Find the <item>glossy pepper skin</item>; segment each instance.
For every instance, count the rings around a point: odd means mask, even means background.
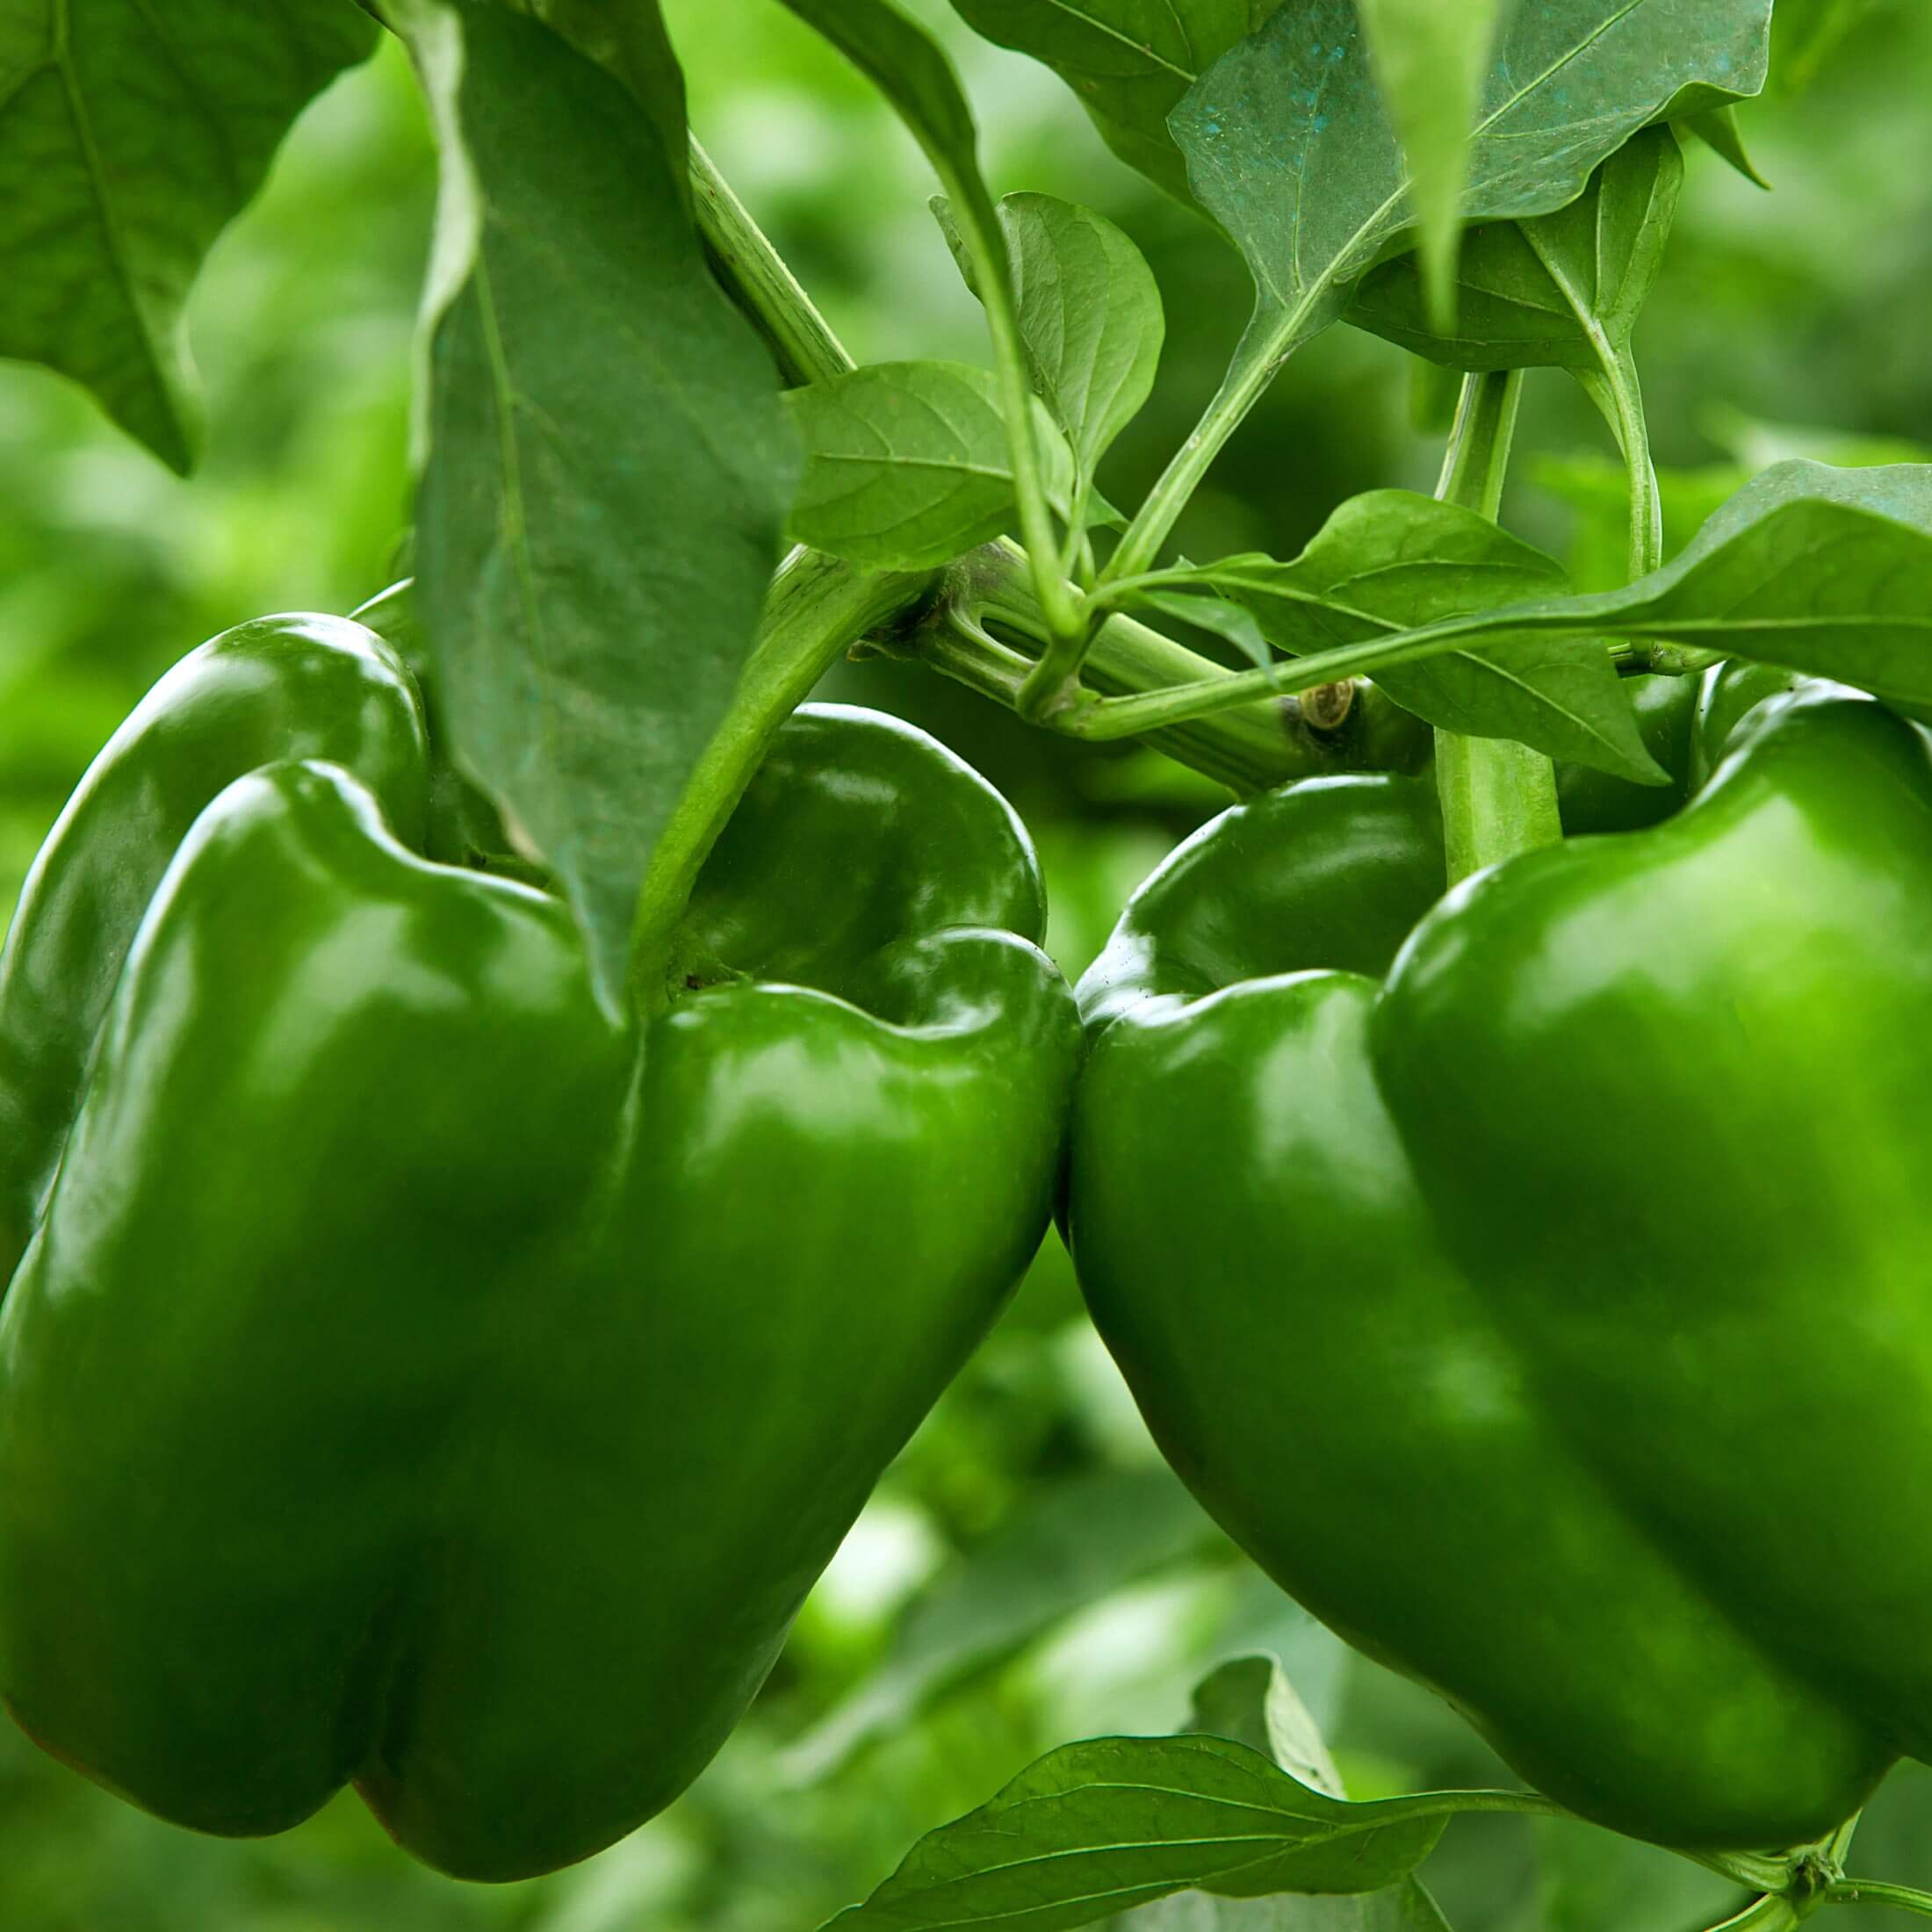
[[[1079,1032],[1070,991],[1032,941],[1043,916],[1036,862],[1009,807],[953,756],[909,726],[843,708],[803,711],[786,726],[712,856],[691,905],[686,956],[711,962],[640,1036],[605,1019],[561,905],[522,883],[425,861],[406,841],[423,769],[413,689],[386,645],[351,626],[306,624],[269,652],[294,683],[340,675],[388,718],[329,761],[259,761],[277,728],[240,703],[227,722],[192,716],[212,687],[191,675],[115,740],[44,856],[12,947],[38,957],[37,920],[76,900],[107,944],[115,918],[136,918],[46,1208],[0,1312],[0,1690],[26,1731],[103,1784],[169,1820],[225,1835],[284,1829],[351,1779],[403,1845],[451,1874],[505,1880],[596,1852],[673,1799],[711,1756],[766,1676],[797,1608],[885,1467],[987,1326],[1040,1239],[1056,1186]],[[162,754],[175,736],[202,744],[210,803]],[[178,840],[143,908],[108,883],[150,862]],[[44,1082],[35,1120],[74,1107]],[[269,677],[275,717],[302,708]]]
[[[1358,1646],[1445,1694],[1539,1789],[1622,1832],[1688,1849],[1772,1849],[1818,1838],[1856,1811],[1896,1755],[1932,1757],[1932,1139],[1923,1128],[1932,1000],[1932,753],[1917,726],[1827,688],[1760,703],[1692,804],[1664,825],[1525,854],[1431,905],[1435,829],[1417,804],[1408,841],[1390,838],[1396,781],[1316,782],[1228,815],[1145,885],[1080,994],[1099,1034],[1076,1103],[1069,1224],[1092,1312],[1164,1451],[1209,1510],[1279,1582]],[[1294,851],[1341,825],[1345,848],[1300,868]],[[1258,843],[1272,867],[1217,862],[1228,840]],[[1416,929],[1369,955],[1365,933]]]

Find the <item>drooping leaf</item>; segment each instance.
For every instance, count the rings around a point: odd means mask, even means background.
[[[1049,1487],[986,1544],[940,1576],[908,1611],[883,1662],[849,1698],[787,1752],[788,1777],[803,1781],[831,1774],[872,1739],[910,1724],[934,1699],[985,1670],[1110,1592],[1218,1543],[1220,1534],[1165,1467],[1095,1471]]]
[[[861,564],[900,569],[935,568],[1004,532],[1013,519],[1015,496],[1010,446],[997,378],[981,368],[941,361],[869,364],[833,380],[789,392],[784,402],[806,450],[804,478],[787,526],[794,539]],[[1071,492],[1071,464],[1059,433],[1037,401],[1036,440],[1049,459],[1049,494],[1064,505]]]
[[[1666,566],[1624,590],[1531,603],[1483,616],[1485,635],[1554,635],[1584,630],[1696,646],[1836,680],[1911,706],[1932,705],[1932,465],[1839,469],[1803,459],[1781,464],[1761,475],[1712,517],[1684,551]]]
[[[1027,54],[1054,68],[1073,89],[1106,141],[1121,159],[1181,200],[1190,198],[1186,167],[1167,129],[1167,118],[1178,101],[1212,63],[1263,21],[1279,0],[953,0],[955,10],[974,31],[999,45]]]
[[[1770,185],[1751,160],[1735,108],[1727,106],[1684,118],[1678,125],[1682,130],[1696,137],[1727,162],[1738,173],[1755,185],[1768,190]]]
[[[1405,157],[1417,224],[1428,311],[1435,328],[1447,333],[1455,321],[1455,266],[1471,136],[1481,95],[1482,82],[1503,9],[1503,0],[1356,0],[1378,85]]]
[[[1344,502],[1299,558],[1286,563],[1258,556],[1231,558],[1177,576],[1246,605],[1278,648],[1300,657],[1548,594],[1565,580],[1559,565],[1470,509],[1408,492],[1378,490]],[[1375,671],[1376,681],[1395,702],[1435,725],[1470,735],[1515,739],[1546,753],[1641,782],[1662,782],[1607,653],[1601,645],[1570,638],[1558,645],[1481,636],[1453,652]]]
[[[624,87],[542,25],[494,5],[410,0],[404,18],[437,125],[444,180],[428,322],[430,446],[419,501],[416,549],[422,606],[457,756],[566,887],[607,998],[620,986],[639,883],[652,847],[729,703],[753,639],[797,462],[768,356],[710,280],[658,130]]]
[[[1107,448],[1138,414],[1151,393],[1165,334],[1159,286],[1135,244],[1116,225],[1093,212],[1044,194],[1024,192],[1004,197],[997,210],[1009,261],[1020,330],[1037,392],[1069,441],[1078,477],[1090,480]],[[934,212],[970,290],[978,294],[977,277],[944,198],[934,202]]]
[[[871,1898],[831,1921],[843,1932],[931,1932],[982,1922],[1024,1923],[1031,1932],[1061,1932],[1175,1891],[1194,1889],[1228,1897],[1253,1897],[1282,1891],[1349,1894],[1378,1891],[1408,1876],[1434,1848],[1444,1822],[1424,1801],[1399,1799],[1353,1806],[1307,1788],[1246,1746],[1204,1736],[1173,1739],[1105,1739],[1063,1747],[1038,1760],[980,1810],[927,1835]]]
[[[6,0],[0,6],[0,355],[42,363],[88,387],[112,419],[178,472],[191,462],[192,382],[182,315],[192,281],[219,233],[254,195],[284,134],[303,106],[342,70],[368,55],[378,29],[350,0],[280,0],[274,6],[235,7],[219,0],[175,0],[163,7],[122,0],[75,5],[44,0]]]
[[[1600,369],[1626,346],[1662,265],[1683,179],[1682,153],[1669,127],[1658,126],[1637,135],[1596,171],[1583,196],[1546,217],[1484,224],[1466,234],[1460,263],[1454,329],[1438,333],[1427,310],[1421,271],[1413,255],[1398,256],[1372,270],[1356,288],[1346,319],[1446,368],[1474,372],[1546,366],[1586,370]]]
[[[1236,366],[1264,375],[1342,313],[1352,285],[1417,219],[1401,153],[1374,86],[1352,0],[1286,0],[1266,26],[1218,61],[1178,105],[1169,124],[1187,160],[1194,193],[1240,247],[1257,280],[1258,308]],[[1464,213],[1471,221],[1546,214],[1579,196],[1596,168],[1648,123],[1701,112],[1758,90],[1763,80],[1771,0],[1543,0],[1511,10],[1496,40],[1471,143]]]

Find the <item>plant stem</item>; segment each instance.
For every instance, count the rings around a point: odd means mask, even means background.
[[[1216,713],[1157,735],[1161,750],[1238,792],[1261,789],[1323,769],[1413,768],[1417,761],[1417,726],[1377,693],[1360,688],[1345,732],[1311,734],[1295,705],[1272,689],[1247,691],[1239,703],[1207,706]],[[693,143],[694,209],[708,252],[732,299],[771,344],[785,380],[795,386],[831,379],[854,367],[852,359],[762,231],[699,147]],[[1114,701],[1180,683],[1210,695],[1233,674],[1139,624],[1118,617],[1099,628],[1086,664],[1096,688]],[[1052,643],[1029,557],[1017,545],[1002,542],[960,560],[949,580],[954,589],[1048,649]],[[962,635],[942,645],[934,627],[912,654],[1013,709],[1042,652],[1008,652],[1006,661],[971,662],[977,644]],[[855,566],[819,556],[813,566],[828,609],[836,605],[829,577],[840,573],[873,588],[852,593],[862,607],[883,581],[898,585],[903,602],[873,617],[874,627],[890,631],[927,600],[938,580],[902,575],[881,580]],[[1071,715],[1050,720],[1053,728],[1073,736]]]
[[[1237,348],[1224,379],[1196,426],[1167,465],[1133,519],[1101,580],[1143,574],[1152,567],[1173,527],[1225,443],[1268,389],[1284,358],[1283,343],[1291,341],[1301,311],[1284,323],[1278,310],[1259,307]]]
[[[833,379],[854,369],[854,360],[694,136],[689,146],[691,186],[698,228],[714,270],[769,346],[788,386],[799,386]]]
[[[661,1011],[669,1000],[675,971],[676,931],[702,867],[754,775],[777,731],[852,642],[883,623],[903,617],[909,605],[929,594],[937,579],[929,573],[868,573],[802,548],[794,551],[773,580],[759,634],[727,717],[707,748],[654,852],[640,895],[633,931],[632,963],[634,996],[645,1014]]]
[[[1453,885],[1494,863],[1561,839],[1553,763],[1544,755],[1512,740],[1471,737],[1438,729],[1436,735],[1437,781],[1443,811],[1449,881]],[[1443,501],[1471,508],[1493,522],[1498,511],[1520,400],[1522,372],[1469,376],[1466,380],[1437,494]]]
[[[1831,1905],[1878,1905],[1932,1918],[1932,1893],[1903,1885],[1881,1881],[1846,1878],[1835,1881],[1826,1889],[1825,1902]]]
[[[1578,372],[1579,383],[1611,427],[1625,462],[1630,498],[1629,581],[1637,582],[1660,567],[1664,559],[1661,494],[1650,446],[1639,378],[1634,362],[1628,352],[1607,350],[1602,371]]]
[[[1168,755],[1243,794],[1321,773],[1366,769],[1417,769],[1427,756],[1427,730],[1372,688],[1351,688],[1338,722],[1323,728],[1295,701],[1271,697],[1216,712],[1212,718],[1150,734],[1150,742]],[[906,641],[906,652],[1000,703],[1013,705],[1036,661],[1032,650],[1046,643],[1046,624],[1017,547],[1002,542],[962,559],[948,573],[945,589],[921,627]],[[1235,674],[1131,618],[1115,616],[1099,628],[1086,659],[1087,681],[1099,693],[1151,693],[1172,685],[1199,686]],[[1076,715],[1049,720],[1049,726],[1079,737]],[[1001,639],[1000,631],[1024,640],[1020,646]]]
[[[1774,1895],[1768,1895],[1759,1899],[1743,1911],[1713,1928],[1712,1932],[1792,1932],[1801,1922],[1799,1914],[1785,1899]]]

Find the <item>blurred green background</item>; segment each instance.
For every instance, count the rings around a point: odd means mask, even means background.
[[[551,1932],[805,1932],[882,1878],[919,1832],[978,1803],[1040,1750],[1078,1735],[1178,1727],[1193,1680],[1224,1655],[1275,1651],[1331,1734],[1356,1794],[1507,1777],[1457,1720],[1425,1695],[1347,1654],[1229,1549],[1166,1477],[1079,1308],[1064,1258],[1053,1236],[1006,1319],[900,1461],[811,1601],[768,1690],[714,1767],[671,1813],[578,1871],[501,1890],[459,1887],[411,1865],[350,1799],[286,1838],[248,1845],[208,1841],[152,1822],[0,1734],[0,1927],[6,1932],[321,1932],[511,1927]],[[174,480],[55,378],[0,364],[0,912],[84,763],[149,682],[202,637],[266,610],[350,608],[382,585],[408,516],[407,408],[413,314],[433,203],[433,157],[409,75],[388,49],[320,101],[295,130],[264,193],[217,248],[190,314],[211,430],[196,478]],[[1772,195],[1696,153],[1676,243],[1639,342],[1676,543],[1750,471],[1792,452],[1871,460],[1932,445],[1932,7],[1875,4],[1807,91],[1748,108],[1744,122]],[[860,357],[984,355],[979,320],[925,210],[930,186],[915,151],[857,79],[773,4],[666,0],[702,135]],[[1171,332],[1160,391],[1104,479],[1114,501],[1135,501],[1213,387],[1249,303],[1241,268],[1212,233],[1115,164],[1049,73],[970,40],[938,0],[914,8],[946,32],[981,113],[995,185],[1045,189],[1101,207],[1142,242],[1170,298]],[[900,710],[950,739],[1011,792],[1039,833],[1054,904],[1053,948],[1073,973],[1096,951],[1124,896],[1177,838],[1222,803],[1212,789],[1144,753],[1072,757],[921,671],[876,663],[835,674],[836,695]],[[1340,498],[1371,486],[1430,484],[1438,451],[1410,428],[1406,360],[1382,343],[1336,330],[1299,357],[1227,454],[1179,534],[1187,553],[1296,549]],[[1462,1932],[1691,1932],[1731,1903],[1724,1885],[1683,1863],[1586,1829],[1491,1819],[1458,1824],[1426,1875]],[[1622,557],[1622,484],[1582,398],[1557,376],[1533,383],[1507,518],[1601,581]],[[1860,1835],[1859,1867],[1932,1887],[1932,1772],[1895,1775]],[[1287,1932],[1319,1921],[1255,1909],[1214,1917],[1218,1932]]]

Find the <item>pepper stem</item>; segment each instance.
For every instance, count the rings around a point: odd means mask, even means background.
[[[934,573],[870,573],[800,547],[788,558],[773,580],[759,632],[729,713],[710,741],[654,850],[639,898],[632,934],[631,966],[633,998],[646,1017],[666,1009],[678,968],[678,930],[703,866],[762,761],[778,730],[852,643],[883,624],[899,619],[938,583]]]
[[[1438,729],[1436,735],[1437,782],[1444,818],[1449,883],[1453,885],[1494,863],[1562,838],[1553,765],[1547,757],[1513,740],[1473,737]],[[1443,501],[1472,508],[1494,522],[1497,515],[1519,407],[1522,371],[1469,375],[1465,380],[1437,494]]]

